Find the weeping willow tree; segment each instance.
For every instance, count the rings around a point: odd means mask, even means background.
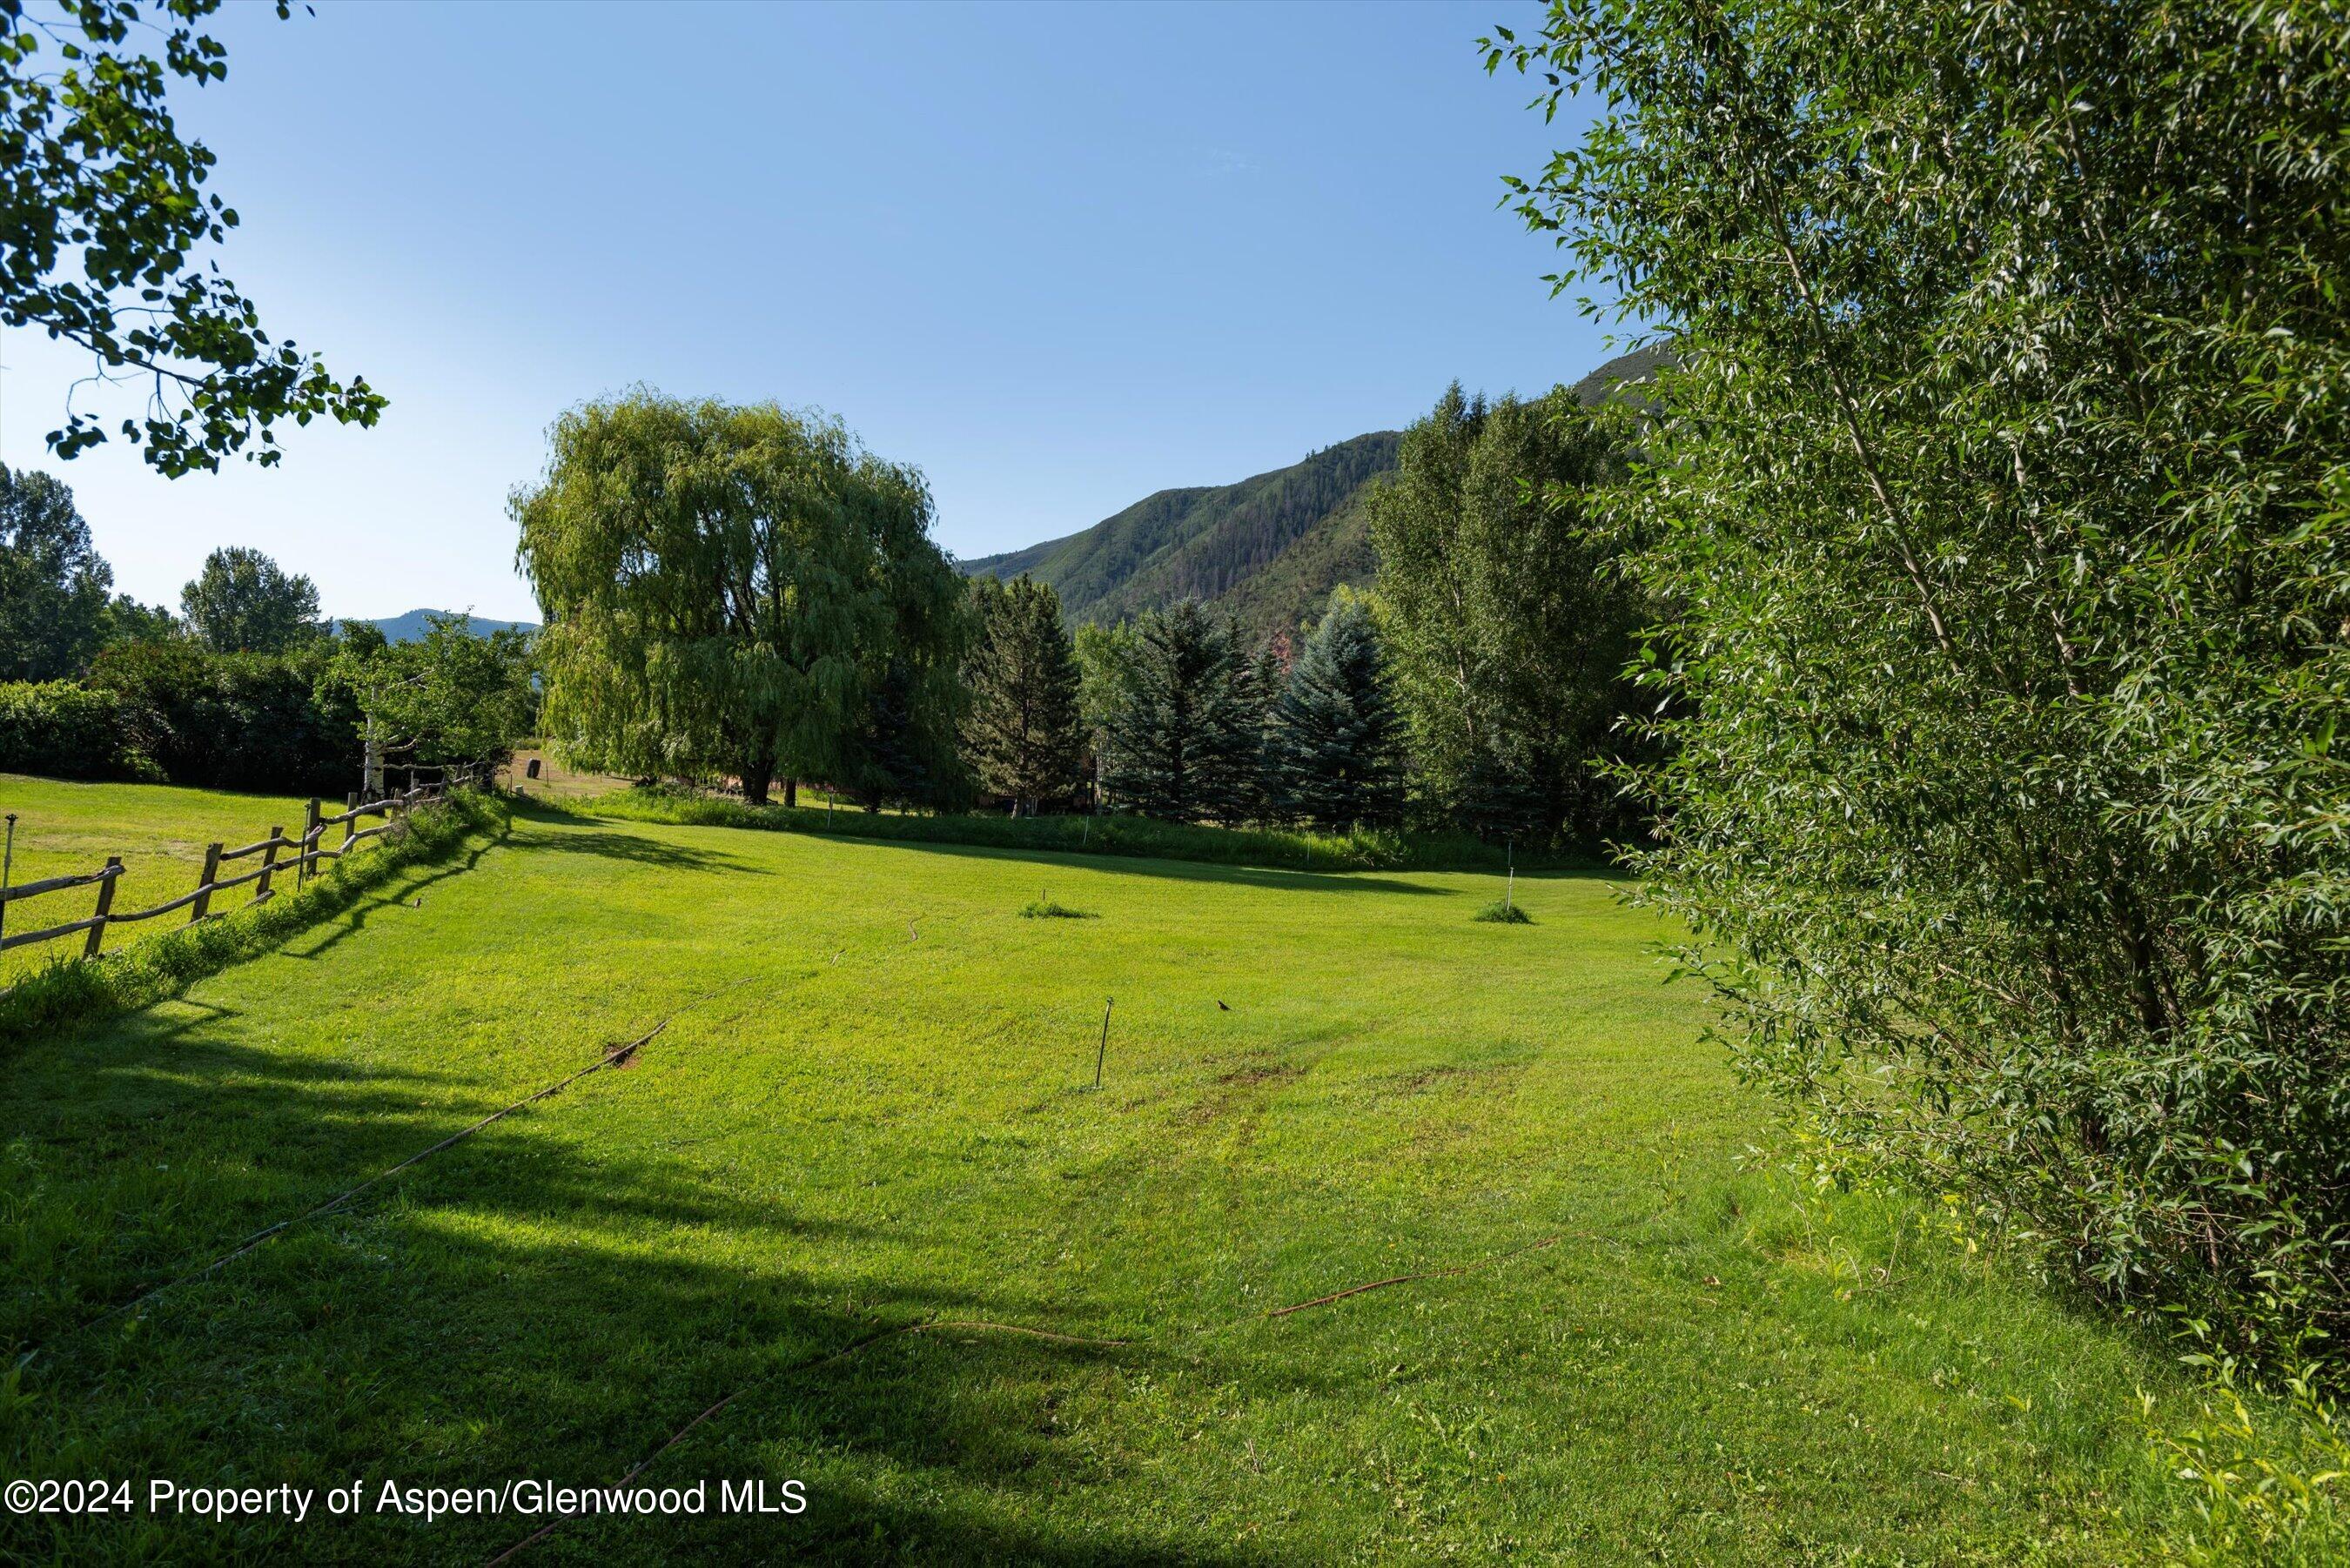
[[[839,777],[858,768],[857,731],[885,679],[902,698],[914,731],[951,736],[964,624],[960,579],[929,535],[931,500],[920,472],[870,455],[838,421],[768,404],[742,407],[639,392],[570,410],[555,423],[546,475],[513,496],[520,565],[531,580],[546,624],[540,644],[546,691],[542,724],[547,742],[577,765],[636,775],[734,774],[751,802],[764,803],[772,780]]]

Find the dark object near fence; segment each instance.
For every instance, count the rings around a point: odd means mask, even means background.
[[[208,844],[199,882],[192,891],[148,909],[121,913],[113,911],[116,885],[123,871],[120,856],[109,857],[103,867],[94,872],[57,877],[10,888],[0,885],[0,916],[12,904],[45,894],[96,885],[96,908],[90,917],[29,931],[0,935],[0,951],[87,932],[83,956],[98,956],[109,926],[145,921],[190,907],[190,924],[211,917],[213,895],[250,882],[256,885],[251,903],[261,904],[276,895],[272,884],[282,849],[294,849],[297,887],[319,872],[320,859],[340,859],[363,840],[389,834],[417,806],[441,799],[452,788],[471,787],[476,781],[473,769],[449,770],[442,778],[365,804],[354,794],[347,798],[347,810],[333,815],[322,815],[320,800],[308,801],[302,836],[287,838],[279,826],[272,826],[266,838],[232,850],[218,843]],[[223,863],[259,855],[257,867],[228,877],[219,875]],[[322,842],[327,829],[338,826],[346,828],[338,847],[328,847]],[[359,827],[359,820],[371,815],[383,818],[373,826]]]
[[[525,777],[534,782],[541,777],[541,759],[535,756],[527,760],[525,766]]]

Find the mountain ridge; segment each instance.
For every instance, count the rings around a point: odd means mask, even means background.
[[[1221,604],[1254,635],[1291,628],[1317,613],[1336,586],[1367,584],[1377,570],[1366,504],[1373,485],[1397,466],[1401,432],[1379,430],[1319,449],[1297,462],[1225,485],[1162,489],[1087,528],[1019,549],[958,563],[962,573],[1007,579],[1024,574],[1056,589],[1068,621],[1112,623],[1191,597]],[[1602,401],[1621,387],[1646,382],[1669,356],[1669,346],[1658,344],[1610,358],[1567,389],[1586,404]]]

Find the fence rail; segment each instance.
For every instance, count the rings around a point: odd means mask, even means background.
[[[208,845],[197,884],[191,891],[146,909],[119,913],[112,909],[117,884],[124,870],[120,856],[109,857],[101,869],[0,888],[0,952],[85,933],[84,957],[99,954],[109,927],[156,919],[189,908],[191,924],[214,916],[210,905],[216,894],[248,884],[258,884],[249,904],[264,903],[277,895],[273,881],[290,868],[298,887],[320,873],[320,861],[340,859],[367,840],[390,834],[416,807],[441,799],[452,789],[471,787],[479,782],[475,769],[454,767],[431,782],[411,783],[410,789],[362,803],[356,792],[347,796],[343,812],[327,815],[318,797],[307,801],[302,833],[289,838],[283,826],[272,825],[266,837],[234,849],[217,842]],[[6,919],[12,907],[34,897],[96,886],[95,911],[87,917],[23,932],[7,932]],[[261,858],[254,868],[223,877],[222,866],[256,856]],[[325,843],[329,829],[344,829],[338,844]],[[369,817],[380,818],[371,826],[359,826]]]

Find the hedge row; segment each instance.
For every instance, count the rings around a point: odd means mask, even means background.
[[[318,657],[213,654],[192,645],[124,645],[104,654],[84,682],[0,683],[0,771],[95,780],[134,780],[263,793],[338,794],[355,780],[359,714],[348,695],[319,680]]]

